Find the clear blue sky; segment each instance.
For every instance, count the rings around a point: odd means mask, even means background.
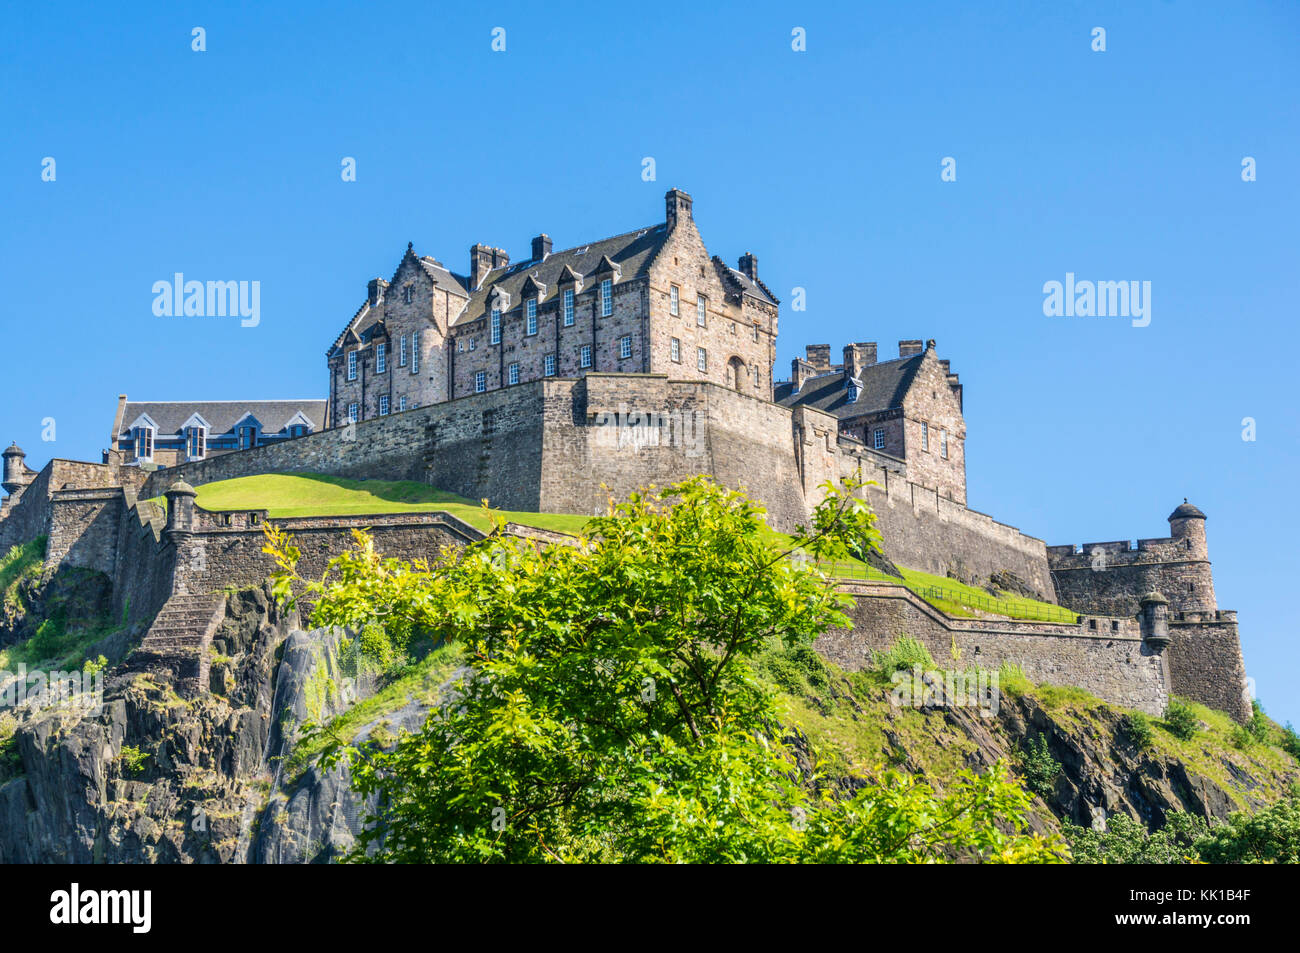
[[[662,220],[665,189],[689,190],[708,247],[730,261],[752,250],[765,281],[788,303],[793,287],[807,288],[807,311],[782,310],[778,371],[807,343],[878,340],[887,354],[900,338],[934,338],[965,384],[970,505],[1054,543],[1166,535],[1165,517],[1185,495],[1206,512],[1220,606],[1239,610],[1248,668],[1271,715],[1300,722],[1296,689],[1297,471],[1296,366],[1300,361],[1300,5],[1293,3],[746,4],[709,11],[692,4],[318,4],[6,4],[0,36],[0,267],[4,370],[0,441],[18,440],[38,468],[51,456],[99,459],[120,391],[142,400],[325,396],[324,350],[363,298],[367,278],[391,275],[408,241],[463,273],[474,241],[503,246],[518,260],[543,230],[561,247]],[[151,285],[180,271],[192,278],[261,281],[261,324],[153,316]],[[1142,329],[1121,318],[1045,318],[1042,285],[1070,272],[1082,279],[1152,281],[1152,323]],[[340,180],[342,157],[356,157],[357,182]],[[940,181],[940,161],[956,158],[957,182]],[[206,28],[206,53],[190,50],[194,26]],[[792,28],[806,29],[807,52],[791,51]],[[1241,181],[1244,156],[1257,160],[1257,182]],[[656,158],[657,181],[641,180],[644,156]],[[42,443],[42,419],[55,418],[57,440]],[[45,156],[56,159],[56,182],[40,180]],[[1257,420],[1257,440],[1241,440],[1245,416]],[[496,26],[506,28],[506,52],[491,51]],[[1106,28],[1106,52],[1091,50],[1096,26]]]

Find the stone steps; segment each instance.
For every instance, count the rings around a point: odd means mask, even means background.
[[[225,597],[223,593],[177,594],[168,599],[128,663],[131,670],[170,677],[181,695],[195,695],[206,691],[209,665],[208,650],[212,637],[225,614]]]

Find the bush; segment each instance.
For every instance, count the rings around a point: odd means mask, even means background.
[[[1175,699],[1170,701],[1161,724],[1175,737],[1184,741],[1191,740],[1199,730],[1200,721],[1191,707],[1182,702]]]
[[[1121,727],[1126,737],[1139,749],[1145,749],[1151,746],[1154,736],[1150,719],[1144,714],[1140,712],[1130,712],[1125,715],[1121,722]]]
[[[1033,683],[1028,679],[1020,665],[1014,662],[1004,661],[998,668],[998,684],[1000,690],[1011,695],[1023,695],[1033,687]]]
[[[808,689],[823,690],[830,685],[830,674],[823,660],[810,645],[798,645],[770,652],[761,657],[757,668],[788,693],[801,694]]]
[[[1169,812],[1163,829],[1150,834],[1142,823],[1124,814],[1117,814],[1108,818],[1106,831],[1097,831],[1076,826],[1067,821],[1061,827],[1070,846],[1073,862],[1077,864],[1184,864],[1198,862],[1197,841],[1209,831],[1206,820],[1185,812]]]
[[[1289,797],[1253,815],[1242,812],[1233,814],[1225,824],[1213,828],[1196,843],[1202,859],[1209,863],[1300,863],[1300,798],[1293,792]]]
[[[1019,760],[1020,772],[1027,788],[1032,792],[1045,799],[1053,793],[1056,781],[1061,772],[1061,764],[1051,755],[1046,736],[1041,733],[1031,742],[1022,747]]]
[[[888,650],[881,652],[873,652],[873,664],[877,671],[886,676],[891,676],[895,671],[910,669],[918,665],[924,670],[935,668],[935,663],[929,651],[922,643],[908,636],[903,636]]]
[[[1252,702],[1253,712],[1251,718],[1243,725],[1234,726],[1230,735],[1232,743],[1237,747],[1243,749],[1249,748],[1262,743],[1267,743],[1271,740],[1272,730],[1271,723],[1265,714],[1262,704],[1257,699]]]
[[[123,772],[133,775],[140,775],[145,769],[150,757],[137,746],[123,744],[117,759],[123,768]]]
[[[1288,722],[1282,732],[1281,747],[1294,758],[1300,761],[1300,737],[1295,730],[1292,725]]]

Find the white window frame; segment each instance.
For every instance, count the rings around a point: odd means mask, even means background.
[[[631,335],[624,335],[620,340],[620,359],[629,359],[632,355],[632,339]]]
[[[399,367],[406,367],[408,364],[408,339],[406,334],[400,335],[399,360]]]
[[[552,353],[544,356],[544,376],[555,376],[556,372],[556,355]]]
[[[381,374],[386,372],[387,360],[386,344],[381,342],[376,344],[376,373]]]
[[[389,395],[379,395],[379,416],[387,416],[389,412]]]
[[[484,393],[486,390],[486,371],[478,371],[475,375],[475,393]]]
[[[420,332],[417,331],[411,334],[411,344],[412,348],[411,357],[411,373],[416,375],[419,371],[420,359]]]
[[[407,409],[407,400],[406,396],[400,396],[398,404],[398,412],[405,412]]]
[[[670,316],[679,316],[680,312],[680,288],[673,283],[670,287]]]
[[[707,298],[702,294],[697,294],[697,327],[707,327]]]
[[[358,359],[356,349],[348,352],[347,357],[347,381],[355,381],[357,378]]]
[[[518,384],[520,379],[520,366],[518,362],[513,362],[508,365],[507,371],[509,384],[514,385]]]
[[[873,449],[882,450],[885,448],[885,430],[882,428],[876,428],[873,432]]]
[[[678,338],[672,337],[670,343],[670,352],[671,360],[676,363],[681,363],[681,343]]]
[[[707,350],[701,347],[697,347],[697,369],[702,372],[707,372],[708,366]]]
[[[941,430],[940,439],[940,448],[941,456],[944,460],[949,458],[948,433],[946,430]]]
[[[590,368],[592,365],[592,350],[591,345],[582,345],[580,349],[580,368]]]
[[[152,462],[154,453],[155,435],[154,429],[146,426],[136,428],[134,435],[134,451],[136,460],[141,461]]]
[[[600,289],[601,299],[601,317],[607,317],[612,315],[612,279],[606,278],[601,281]]]
[[[251,425],[241,425],[236,428],[237,449],[241,450],[252,449],[257,446],[257,428]],[[247,446],[245,446],[245,434],[248,438]]]
[[[194,426],[185,429],[185,446],[187,460],[194,461],[203,459],[206,454],[206,447],[207,433],[204,427]]]
[[[348,407],[347,414],[349,422],[354,423],[358,422],[359,418],[359,406],[357,402],[349,402]]]
[[[575,324],[575,294],[574,289],[570,288],[563,291],[563,325],[567,327]]]
[[[526,335],[530,336],[536,335],[538,331],[537,308],[537,303],[535,299],[529,299],[526,303]]]
[[[492,308],[490,318],[490,340],[492,344],[499,344],[501,340],[501,313],[499,309]]]
[[[928,423],[923,421],[921,424],[921,449],[924,451],[929,451],[930,447],[929,442],[929,432]]]

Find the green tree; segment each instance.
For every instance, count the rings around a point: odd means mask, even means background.
[[[267,547],[283,567],[277,586],[315,598],[315,625],[384,625],[401,645],[418,633],[465,644],[468,671],[421,728],[383,750],[373,744],[357,749],[331,738],[325,759],[349,761],[355,787],[381,804],[352,859],[423,862],[532,861],[727,862],[1061,859],[1062,844],[1023,833],[1029,798],[1001,767],[979,776],[965,774],[942,793],[917,780],[891,775],[844,798],[799,776],[793,753],[782,743],[774,696],[753,673],[752,662],[767,645],[802,652],[828,627],[847,623],[828,577],[768,545],[760,506],[698,477],[656,492],[636,493],[591,522],[576,546],[544,546],[499,534],[444,557],[434,568],[379,558],[365,536],[318,581],[299,579],[292,541],[270,529]],[[850,485],[832,488],[795,545],[821,559],[834,557],[871,525]]]

